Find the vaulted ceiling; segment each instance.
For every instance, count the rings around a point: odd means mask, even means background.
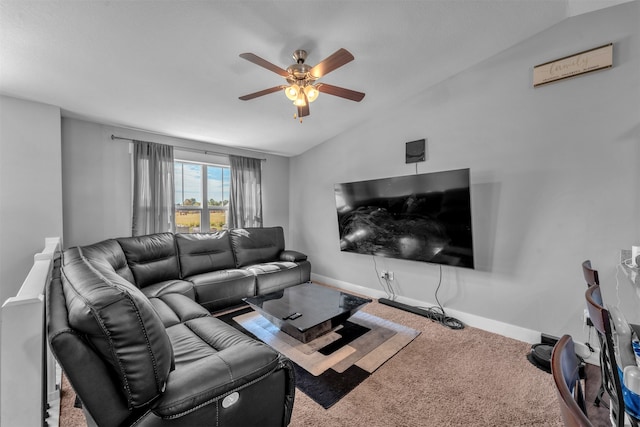
[[[0,93],[62,107],[63,115],[189,139],[257,150],[288,156],[295,156],[389,108],[402,108],[403,100],[571,16],[627,0],[513,0],[331,1],[309,0],[287,1],[0,1]],[[285,83],[283,78],[238,56],[249,51],[285,69],[294,62],[291,56],[295,49],[308,50],[307,64],[314,65],[340,48],[346,48],[355,56],[355,60],[323,77],[320,81],[367,93],[360,104],[323,93],[311,106],[311,115],[301,123],[293,118],[296,109],[281,91],[249,101],[241,101],[237,97]]]

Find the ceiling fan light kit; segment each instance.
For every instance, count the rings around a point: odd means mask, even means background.
[[[285,94],[290,101],[295,101],[298,97],[300,90],[299,86],[295,85],[287,86],[284,89]]]
[[[251,53],[242,53],[240,57],[269,70],[285,78],[288,84],[274,87],[239,97],[242,100],[248,100],[275,92],[283,89],[286,97],[297,107],[297,113],[293,118],[299,118],[302,124],[302,118],[309,115],[309,104],[315,101],[321,92],[358,102],[364,98],[364,93],[331,85],[315,82],[321,77],[353,60],[354,56],[345,49],[341,48],[314,67],[304,64],[308,53],[304,50],[296,50],[293,54],[293,58],[296,62],[285,70]]]
[[[318,98],[319,94],[319,92],[316,87],[312,85],[309,85],[304,88],[304,92],[309,102],[313,102]]]

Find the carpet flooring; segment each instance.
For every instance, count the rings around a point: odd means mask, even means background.
[[[374,302],[365,306],[362,311],[420,331],[420,335],[331,408],[325,409],[303,393],[296,393],[291,427],[366,426],[563,426],[551,375],[533,366],[526,357],[531,345],[470,327],[459,330],[451,330],[420,316]],[[78,427],[85,426],[81,411],[73,406],[75,395],[68,385],[63,384],[60,423],[60,427]]]

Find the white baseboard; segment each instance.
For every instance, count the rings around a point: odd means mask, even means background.
[[[541,339],[541,332],[468,313],[449,308],[446,308],[446,314],[459,320],[466,325],[531,344],[539,343]],[[355,293],[365,295],[371,298],[388,298],[388,295],[382,290],[378,290],[365,287],[351,283],[312,273],[310,278],[314,281],[332,286]],[[599,353],[597,348],[595,353],[591,353],[583,343],[576,342],[576,351],[586,362],[599,365]],[[401,296],[397,296],[396,301],[416,307],[431,307],[437,304],[405,297]]]

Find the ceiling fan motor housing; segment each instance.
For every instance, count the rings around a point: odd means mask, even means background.
[[[305,64],[300,63],[298,64],[294,64],[288,67],[287,72],[298,80],[305,80],[308,76],[309,70],[310,72],[311,67]]]
[[[307,52],[304,50],[295,50],[292,56],[295,61],[296,59],[296,64],[293,64],[287,68],[287,72],[296,79],[287,79],[290,84],[297,84],[300,86],[304,86],[310,80],[315,80],[308,74],[312,67],[304,63],[307,57]]]
[[[298,64],[303,63],[306,61],[307,57],[307,52],[304,50],[295,50],[292,56],[293,58]]]

